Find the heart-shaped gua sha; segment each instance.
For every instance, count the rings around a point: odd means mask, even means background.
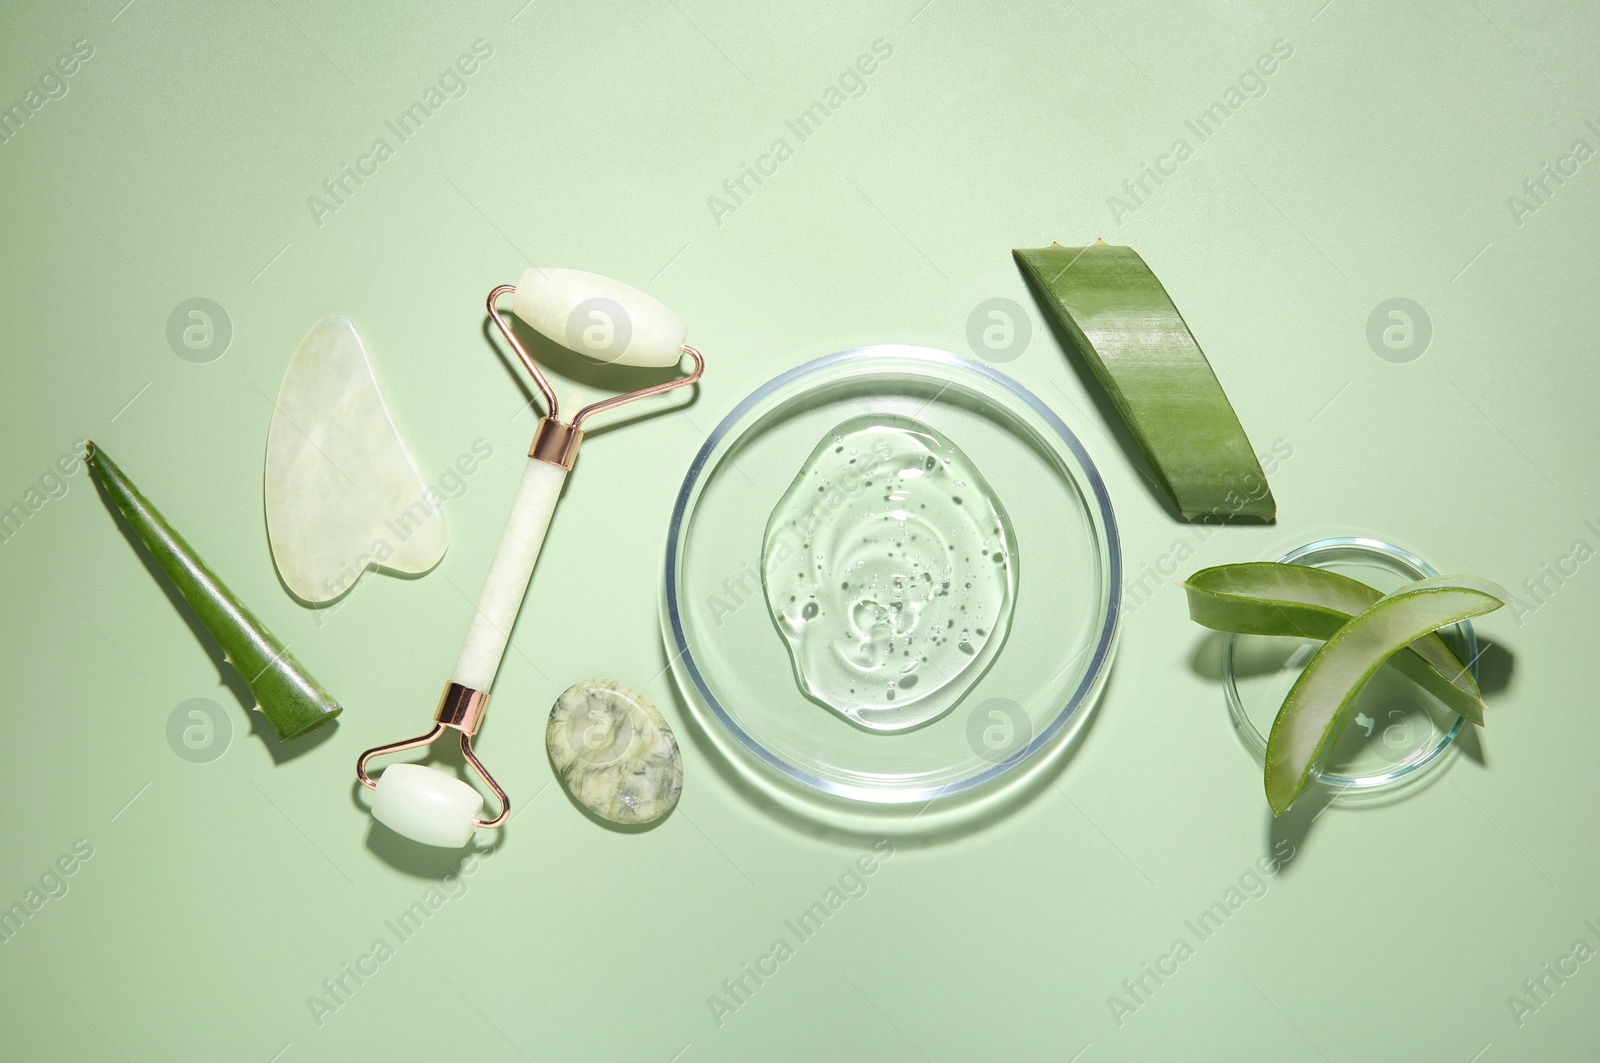
[[[348,317],[332,314],[315,324],[301,341],[285,373],[270,426],[265,463],[265,507],[271,550],[282,580],[296,596],[310,603],[329,602],[346,592],[369,566],[417,575],[435,567],[447,549],[449,534],[438,495],[430,490],[398,432],[373,372],[363,340]]]

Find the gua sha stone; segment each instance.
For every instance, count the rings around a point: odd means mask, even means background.
[[[595,679],[577,683],[561,694],[552,709],[547,727],[547,747],[550,759],[574,798],[597,815],[612,822],[627,825],[649,823],[667,814],[676,804],[682,787],[682,763],[674,734],[660,712],[644,695],[617,681]]]
[[[272,553],[282,580],[295,595],[310,604],[330,601],[345,593],[368,567],[380,566],[400,573],[420,574],[436,566],[448,546],[449,532],[437,498],[425,482],[395,426],[371,366],[364,343],[349,318],[333,314],[317,322],[302,340],[285,373],[269,429],[265,466],[265,508]]]

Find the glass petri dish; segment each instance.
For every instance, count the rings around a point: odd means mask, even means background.
[[[1380,668],[1358,698],[1355,716],[1316,779],[1321,784],[1351,798],[1389,792],[1402,785],[1416,782],[1443,762],[1466,721],[1393,668]],[[1258,763],[1264,762],[1268,734],[1288,692],[1320,644],[1317,640],[1229,633],[1225,639],[1223,677],[1227,701],[1236,730]],[[1327,569],[1359,580],[1386,593],[1416,580],[1439,575],[1433,567],[1408,550],[1371,537],[1331,537],[1301,546],[1284,555],[1278,561]],[[1470,621],[1439,632],[1478,677],[1478,646]]]
[[[662,615],[664,639],[678,685],[706,730],[731,757],[787,789],[881,807],[930,801],[1002,782],[1059,745],[1070,722],[1095,701],[1106,679],[1118,629],[1121,565],[1115,520],[1103,481],[1077,438],[1038,398],[997,371],[946,351],[884,344],[815,359],[768,382],[740,403],[713,431],[689,468],[673,510],[667,545]],[[762,548],[767,520],[817,443],[842,422],[866,415],[913,418],[938,430],[970,457],[1010,515],[1019,570],[1009,633],[993,663],[946,714],[914,730],[886,734],[862,728],[804,695],[797,681],[787,647],[770,614],[762,584]]]

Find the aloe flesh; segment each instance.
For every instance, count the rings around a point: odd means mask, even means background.
[[[1245,634],[1300,637],[1327,641],[1354,616],[1381,600],[1383,593],[1360,581],[1326,569],[1275,562],[1250,562],[1212,567],[1195,573],[1184,583],[1192,620],[1208,628]],[[1480,727],[1484,721],[1484,708],[1480,691],[1470,669],[1438,634],[1429,632],[1389,659],[1389,663],[1457,713]]]
[[[1047,305],[1122,416],[1182,517],[1191,521],[1244,517],[1273,521],[1277,510],[1263,471],[1238,418],[1206,358],[1160,281],[1133,248],[1098,243],[1087,247],[1050,247],[1012,252],[1045,297]]]
[[[211,570],[101,448],[90,442],[84,459],[104,491],[222,649],[226,660],[241,674],[280,741],[296,738],[336,718],[342,709]]]
[[[1314,773],[1327,759],[1348,721],[1362,687],[1388,658],[1430,632],[1498,609],[1509,599],[1509,593],[1492,582],[1464,576],[1448,576],[1416,581],[1382,598],[1344,625],[1317,651],[1291,689],[1275,721],[1268,740],[1265,767],[1265,790],[1275,816],[1288,810],[1308,786]]]

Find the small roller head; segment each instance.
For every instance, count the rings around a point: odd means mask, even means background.
[[[378,778],[372,806],[372,815],[395,832],[423,844],[448,848],[461,848],[472,836],[474,821],[482,812],[483,798],[473,787],[458,779],[423,765],[402,763],[389,766]]]
[[[531,268],[522,275],[515,289],[511,308],[520,319],[553,341],[597,361],[643,367],[669,367],[679,363],[688,328],[682,319],[651,296],[610,278],[576,270],[556,268]]]

